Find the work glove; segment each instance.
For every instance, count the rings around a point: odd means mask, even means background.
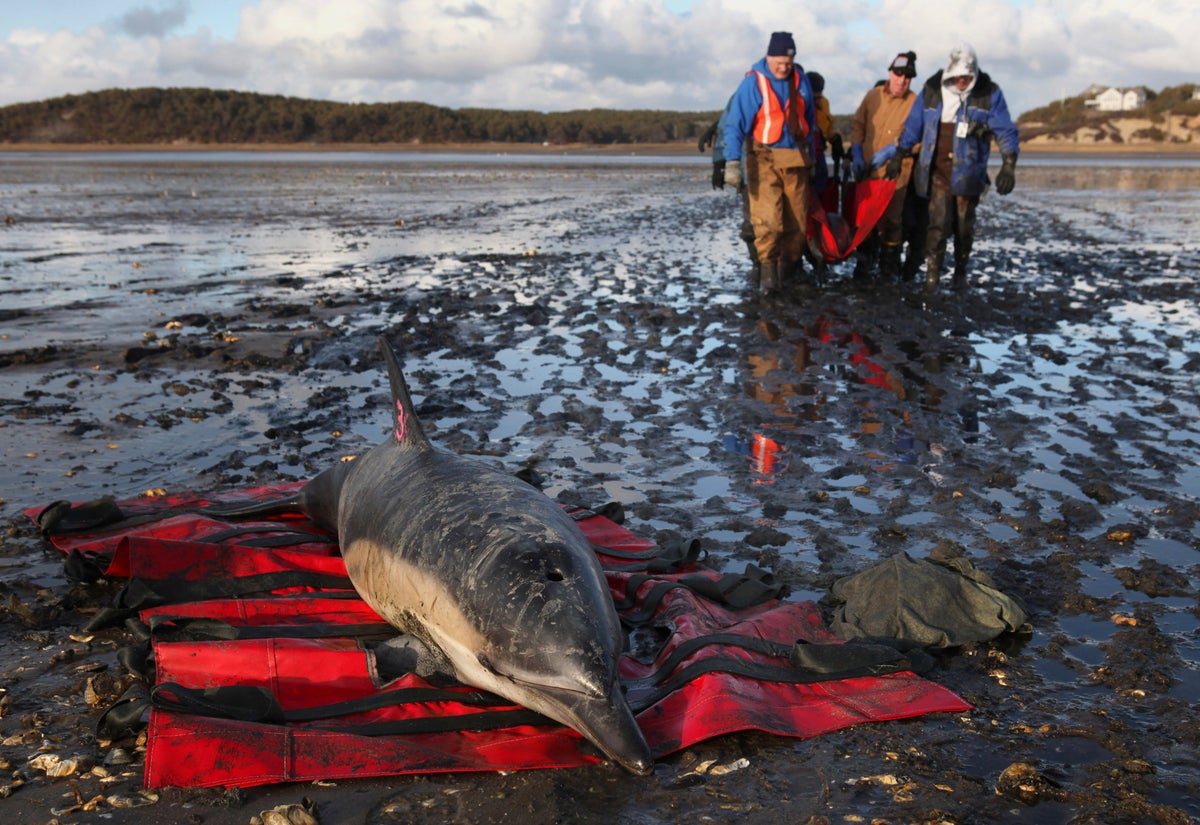
[[[881,149],[874,154],[871,160],[871,169],[881,168],[896,154],[897,148],[896,144],[891,144]]]
[[[717,161],[713,163],[712,180],[712,185],[713,189],[721,189],[725,186],[726,161]]]
[[[901,172],[904,155],[897,150],[887,162],[885,169],[885,177],[890,180],[896,180],[900,176]]]
[[[724,183],[739,189],[743,185],[742,176],[742,165],[740,160],[734,160],[725,162],[724,175]]]
[[[866,172],[866,166],[863,154],[862,146],[859,144],[852,144],[850,152],[851,156],[851,173],[855,180],[861,180],[864,176]]]
[[[990,142],[993,137],[993,133],[986,121],[977,121],[971,121],[968,130],[968,136],[976,138],[983,142]]]
[[[715,122],[700,134],[698,141],[698,151],[703,154],[709,146],[710,148],[715,140],[715,135],[717,127],[717,123]]]
[[[831,148],[832,156],[835,164],[840,163],[845,156],[845,151],[842,139],[839,134],[834,133],[829,139],[829,144]]]
[[[997,174],[995,184],[997,193],[1001,195],[1007,195],[1012,191],[1015,185],[1015,175],[1016,155],[1012,153],[1006,153],[1003,157],[1003,162],[1001,168]]]

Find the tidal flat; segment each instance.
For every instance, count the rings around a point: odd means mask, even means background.
[[[835,263],[821,285],[799,277],[784,298],[765,305],[750,293],[735,194],[711,189],[705,157],[546,157],[401,153],[0,153],[0,511],[0,786],[9,823],[242,823],[272,806],[312,799],[322,824],[340,823],[845,822],[1188,822],[1200,819],[1200,427],[1200,160],[1032,155],[1018,167],[1015,192],[982,202],[969,290],[926,296],[915,283],[853,282],[850,262]],[[1030,609],[1031,633],[951,651],[929,676],[972,703],[973,711],[855,728],[802,741],[748,733],[718,738],[663,760],[653,777],[633,778],[614,768],[384,778],[224,792],[174,789],[143,795],[136,741],[123,764],[98,744],[94,729],[106,692],[119,686],[122,631],[80,632],[113,586],[72,582],[22,510],[62,499],[130,498],[152,490],[225,490],[305,478],[383,438],[388,391],[374,340],[382,334],[398,347],[428,434],[443,446],[515,469],[536,468],[552,498],[591,506],[620,501],[633,531],[660,540],[699,537],[716,565],[772,568],[797,600],[822,600],[835,580],[900,551],[919,558],[951,542]],[[761,434],[781,446],[776,463],[755,462],[743,448]],[[42,754],[80,760],[76,772],[52,778]]]

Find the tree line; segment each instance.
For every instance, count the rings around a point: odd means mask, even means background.
[[[721,113],[594,109],[550,113],[471,108],[453,109],[415,102],[347,103],[203,88],[144,88],[104,90],[0,107],[0,144],[289,144],[458,143],[462,142],[623,144],[693,142]]]

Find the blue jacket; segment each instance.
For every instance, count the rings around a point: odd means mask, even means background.
[[[733,100],[732,96],[727,103],[718,121],[713,139],[712,160],[715,163],[724,162],[727,158],[724,150],[725,130]]]
[[[742,80],[730,101],[724,118],[723,143],[724,158],[728,161],[741,160],[744,140],[752,134],[755,120],[763,102],[755,72],[760,73],[766,77],[780,104],[780,109],[785,108],[789,96],[788,85],[792,79],[778,80],[770,74],[765,56],[757,62]],[[815,133],[815,103],[811,85],[801,66],[797,63],[792,70],[797,73],[800,81],[798,95],[804,100],[804,119],[807,124],[808,140],[812,150],[812,140]],[[771,148],[800,148],[785,127],[781,137]]]
[[[958,196],[976,196],[982,194],[988,185],[987,166],[993,136],[1003,154],[1017,156],[1019,152],[1018,131],[1010,116],[1002,91],[986,73],[980,72],[964,106],[959,109],[958,122],[968,124],[966,137],[959,137],[957,128],[953,144],[953,163],[951,179],[951,193]],[[898,151],[904,155],[920,142],[921,150],[914,176],[915,192],[922,197],[928,197],[933,159],[942,109],[942,70],[925,82],[920,103],[912,107],[898,142]]]

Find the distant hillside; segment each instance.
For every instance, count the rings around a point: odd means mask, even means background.
[[[1181,86],[1169,87],[1157,93],[1150,91],[1146,105],[1136,110],[1117,112],[1098,112],[1086,106],[1085,101],[1095,96],[1096,89],[1090,89],[1076,96],[1022,114],[1017,120],[1022,143],[1052,147],[1056,145],[1090,145],[1103,146],[1161,144],[1193,144],[1200,149],[1200,101],[1192,98],[1196,84],[1186,84]]]
[[[414,102],[352,104],[200,88],[109,89],[0,108],[0,144],[349,144],[482,142],[627,144],[695,141],[700,133],[719,116],[719,112],[585,110],[553,113],[483,109],[452,109]]]

